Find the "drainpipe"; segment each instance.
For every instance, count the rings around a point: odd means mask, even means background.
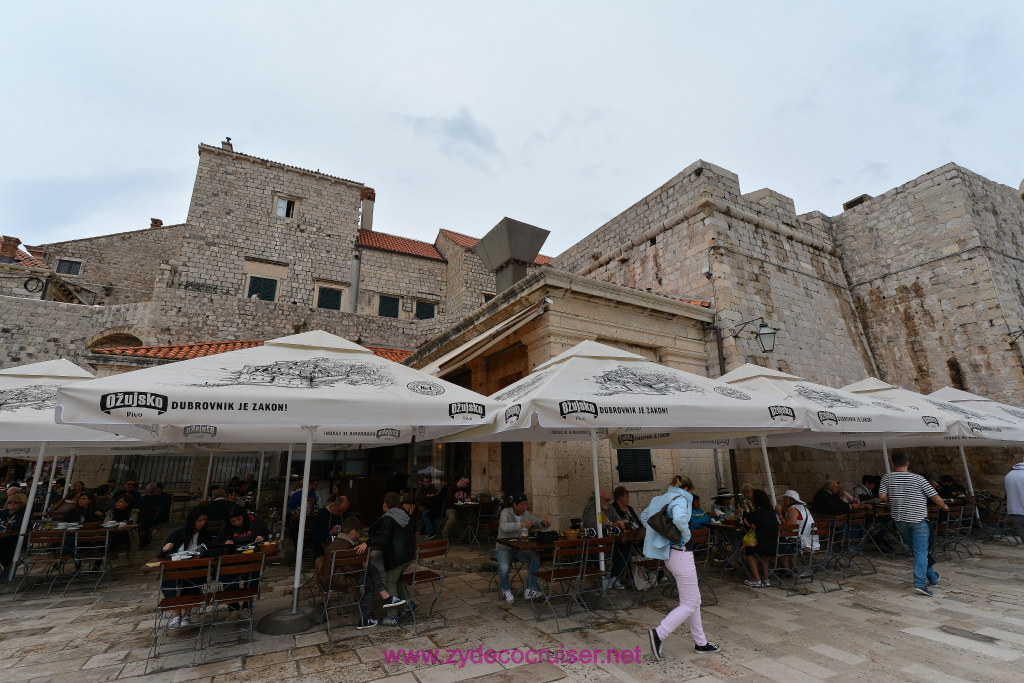
[[[347,302],[346,311],[350,313],[357,313],[357,305],[360,283],[361,259],[362,250],[360,246],[356,244],[352,259],[353,263],[352,267],[351,284],[350,290],[351,294]]]
[[[705,329],[712,331],[715,336],[720,373],[720,377],[726,374],[726,365],[722,329],[713,323],[705,323]],[[738,492],[739,486],[736,458],[736,449],[728,448],[729,458],[729,462],[733,492]]]

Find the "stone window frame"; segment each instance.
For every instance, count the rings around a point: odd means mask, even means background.
[[[493,299],[497,294],[485,291],[481,291],[481,301],[483,306]]]
[[[281,279],[262,275],[246,274],[245,279],[245,290],[247,299],[252,299],[252,295],[250,293],[249,294],[252,282],[252,278],[257,278],[263,280],[272,281],[275,283],[274,298],[269,300],[261,298],[257,299],[264,302],[268,301],[273,302],[279,299],[281,291]]]
[[[84,270],[85,262],[83,259],[69,258],[57,257],[54,270],[58,275],[81,276]],[[76,272],[61,271],[61,264],[77,264],[78,267]]]
[[[423,298],[416,298],[413,302],[413,319],[421,319],[426,320],[435,318],[439,314],[440,304],[438,300],[427,299]],[[433,313],[430,317],[424,318],[419,318],[419,307],[421,304],[430,305],[433,307]]]
[[[296,196],[280,193],[273,194],[272,215],[277,218],[283,220],[295,221],[300,198]],[[285,207],[285,215],[279,214],[279,205],[282,201],[286,202]],[[286,215],[289,208],[291,209],[291,215]]]
[[[315,308],[326,310],[334,310],[343,311],[349,294],[347,285],[339,283],[329,282],[316,282],[314,289],[313,304]],[[320,293],[323,289],[340,291],[340,297],[339,306],[337,309],[319,306]]]
[[[401,319],[402,303],[402,297],[397,295],[378,293],[377,298],[377,317],[388,317],[394,319]],[[385,316],[381,314],[381,306],[385,298],[396,300],[397,304],[396,313],[394,316]]]

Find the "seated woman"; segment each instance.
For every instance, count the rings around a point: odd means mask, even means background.
[[[638,515],[630,505],[630,492],[623,486],[618,486],[612,491],[613,501],[606,510],[610,523],[624,530],[644,528]],[[623,577],[626,573],[630,557],[634,548],[640,545],[643,541],[636,541],[632,543],[616,543],[614,547],[610,586],[611,588],[624,589]]]
[[[268,527],[260,518],[255,515],[247,513],[243,507],[236,504],[227,511],[227,520],[216,540],[216,545],[233,546],[241,546],[264,542],[269,535]],[[236,588],[252,588],[259,578],[251,575],[238,575],[224,583],[225,589],[230,590]],[[251,609],[251,603],[228,603],[229,612],[239,612],[244,617],[248,617],[247,611]]]
[[[819,541],[817,536],[813,534],[814,519],[806,503],[801,500],[798,493],[794,490],[787,490],[782,496],[782,501],[778,508],[783,524],[797,525],[799,539],[799,550],[805,554],[819,550]],[[790,570],[794,569],[791,557],[786,557],[785,564]],[[788,548],[787,553],[791,555],[796,553],[797,549],[794,542],[792,547]]]
[[[157,491],[157,484],[151,481],[146,487],[144,493],[139,500],[140,519],[140,525],[147,530],[155,526],[159,523],[160,511],[162,500]]]
[[[743,584],[754,587],[770,587],[770,582],[767,577],[768,565],[764,557],[775,557],[778,534],[779,519],[771,504],[771,500],[767,493],[759,488],[752,491],[752,501],[754,509],[744,514],[744,524],[756,530],[757,542],[756,546],[749,546],[744,548],[749,571],[753,578],[745,580]]]
[[[691,515],[689,522],[690,530],[706,528],[711,519],[709,514],[702,509],[699,496],[693,495]]]
[[[90,492],[83,492],[78,496],[72,509],[64,514],[62,521],[71,524],[76,524],[97,523],[102,522],[105,516],[103,512],[97,509],[95,503],[95,495]]]
[[[4,531],[0,536],[0,564],[8,571],[13,561],[17,542],[24,517],[25,509],[28,499],[26,494],[16,492],[9,494],[6,500],[5,510],[0,511],[0,524],[6,527]]]
[[[114,522],[131,526],[138,525],[139,508],[132,506],[133,496],[127,493],[119,496],[116,500],[113,507],[105,514],[104,523]],[[126,547],[130,555],[138,549],[138,538],[137,529],[133,528],[126,533],[117,532],[111,533],[109,547],[112,555]]]
[[[177,552],[198,551],[213,544],[213,540],[207,528],[207,510],[203,507],[196,507],[189,512],[184,525],[171,531],[159,548],[155,556],[160,559],[167,559]],[[174,581],[164,581],[161,586],[164,597],[171,597],[198,594],[203,586],[191,581],[181,583]],[[168,625],[168,629],[174,629],[191,625],[189,614],[183,609],[174,610],[174,615]]]

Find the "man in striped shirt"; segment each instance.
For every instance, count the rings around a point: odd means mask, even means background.
[[[929,498],[935,502],[941,510],[948,511],[948,507],[929,482],[921,476],[908,472],[909,464],[906,455],[899,451],[894,451],[891,457],[894,471],[882,477],[879,487],[879,496],[882,501],[890,504],[892,519],[907,545],[912,548],[914,558],[913,573],[915,591],[930,597],[934,595],[927,585],[937,585],[940,577],[929,563],[929,532],[927,502]]]

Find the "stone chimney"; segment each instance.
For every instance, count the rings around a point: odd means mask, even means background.
[[[15,256],[21,243],[20,239],[4,235],[0,239],[0,262],[12,263],[16,261]]]
[[[360,229],[370,231],[372,231],[373,216],[373,212],[375,200],[375,189],[364,186],[361,190],[361,207]]]
[[[504,291],[526,276],[548,235],[549,231],[509,218],[505,217],[481,239],[477,243],[473,248],[485,265],[496,277],[496,294]]]
[[[156,218],[151,218],[151,222],[150,229],[159,228],[163,226],[163,220]]]
[[[229,151],[233,151],[233,146],[231,142],[231,137],[226,137],[224,141],[221,142],[222,149]]]

